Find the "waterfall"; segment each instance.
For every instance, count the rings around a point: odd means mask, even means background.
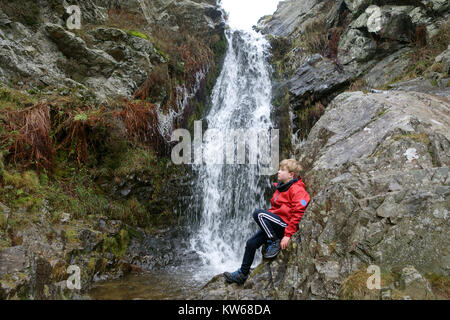
[[[232,164],[211,164],[213,158],[224,150],[223,140],[212,137],[204,137],[201,147],[205,163],[192,165],[196,178],[193,184],[193,192],[188,211],[193,213],[191,218],[192,234],[190,241],[191,246],[200,256],[203,263],[201,276],[206,277],[225,271],[234,271],[240,266],[245,248],[245,242],[258,228],[252,217],[253,210],[257,208],[268,208],[269,202],[264,193],[271,187],[268,175],[261,175],[261,161],[251,162],[247,159],[243,165],[236,161]],[[211,99],[211,109],[201,126],[216,129],[225,136],[234,129],[243,129],[244,133],[253,130],[264,130],[268,132],[273,126],[270,117],[271,109],[272,87],[270,78],[271,68],[268,61],[270,46],[267,40],[260,34],[253,31],[234,30],[230,28],[226,30],[228,46],[222,70],[213,89]],[[258,250],[253,266],[262,259]]]

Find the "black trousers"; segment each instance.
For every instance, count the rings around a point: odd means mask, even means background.
[[[253,262],[255,254],[257,249],[263,245],[268,239],[282,239],[284,235],[284,231],[287,224],[279,216],[268,211],[263,209],[256,209],[253,213],[253,217],[256,222],[259,226],[260,230],[247,240],[242,264],[240,269],[242,273],[246,275],[250,272],[250,268]]]

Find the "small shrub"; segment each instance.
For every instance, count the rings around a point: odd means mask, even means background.
[[[328,43],[328,27],[324,17],[320,19],[315,19],[306,25],[304,30],[300,37],[300,39],[302,46],[307,52],[312,53],[318,53],[325,56],[325,51],[327,47]]]
[[[49,108],[47,104],[39,102],[33,106],[20,110],[6,112],[6,132],[0,138],[1,144],[8,150],[8,154],[7,158],[15,163],[25,163],[25,168],[29,167],[32,163],[39,170],[44,168],[52,172],[53,168],[53,161],[54,149],[50,137],[51,126]]]
[[[356,80],[350,84],[348,91],[361,91],[366,92],[367,90],[367,84],[365,80],[361,78],[361,79]]]
[[[57,151],[62,148],[68,148],[69,152],[69,158],[71,155],[75,155],[80,169],[83,163],[86,164],[88,159],[88,146],[95,150],[95,145],[104,139],[106,123],[104,109],[106,108],[95,109],[91,107],[86,107],[82,109],[78,107],[74,110],[69,110],[59,113],[56,120],[60,125],[55,129],[54,134],[56,140],[61,140],[61,141],[54,150]]]
[[[130,12],[124,9],[118,8],[112,8],[108,10],[108,18],[104,25],[111,27],[120,28],[118,29],[133,30],[138,29],[143,26],[147,25],[148,23],[144,16],[142,14],[135,12]]]
[[[127,101],[122,110],[114,113],[115,116],[122,118],[126,127],[128,136],[131,140],[136,139],[139,141],[152,146],[156,152],[161,151],[164,146],[164,140],[159,131],[158,115],[156,105],[150,103],[145,101]]]
[[[0,7],[6,15],[12,19],[26,25],[30,26],[35,29],[38,25],[40,21],[41,15],[41,11],[39,6],[35,1],[27,0],[22,1],[0,1]]]

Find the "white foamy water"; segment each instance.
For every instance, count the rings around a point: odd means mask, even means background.
[[[194,193],[190,203],[191,223],[194,233],[191,239],[191,247],[201,256],[203,263],[202,272],[198,272],[199,277],[209,277],[218,273],[235,270],[241,265],[246,240],[259,229],[251,216],[255,208],[267,208],[269,202],[264,193],[270,186],[269,175],[260,175],[261,164],[250,164],[249,153],[246,147],[246,164],[205,164],[193,165],[197,178],[193,185]],[[240,31],[228,29],[226,33],[229,45],[225,58],[223,68],[214,87],[211,98],[212,104],[210,112],[202,124],[203,128],[214,128],[226,135],[232,129],[243,129],[245,133],[254,130],[269,130],[274,127],[270,119],[271,105],[271,96],[270,65],[268,64],[269,44],[263,36],[253,31]],[[209,140],[204,136],[202,146],[204,163],[210,163],[225,149],[223,140],[213,138]],[[257,251],[253,267],[261,260],[259,251]]]

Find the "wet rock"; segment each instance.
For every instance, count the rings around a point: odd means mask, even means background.
[[[96,231],[88,229],[83,229],[85,230],[80,231],[78,235],[80,240],[82,241],[83,247],[87,252],[91,252],[92,251],[100,244],[103,239],[103,236],[101,232]]]
[[[50,280],[52,271],[52,268],[49,262],[45,259],[41,257],[37,257],[34,261],[32,265],[33,271],[32,283],[33,293],[34,299],[45,299],[49,297],[48,285],[50,284]]]
[[[162,269],[168,267],[175,268],[184,265],[191,265],[200,261],[200,258],[196,252],[189,250],[190,246],[189,240],[189,229],[186,227],[174,227],[160,232],[154,235],[149,235],[141,240],[133,238],[127,250],[126,257],[130,262],[143,270],[153,270]]]
[[[8,16],[0,9],[0,24],[1,26],[5,26],[10,24],[12,23],[12,19],[11,21]]]

